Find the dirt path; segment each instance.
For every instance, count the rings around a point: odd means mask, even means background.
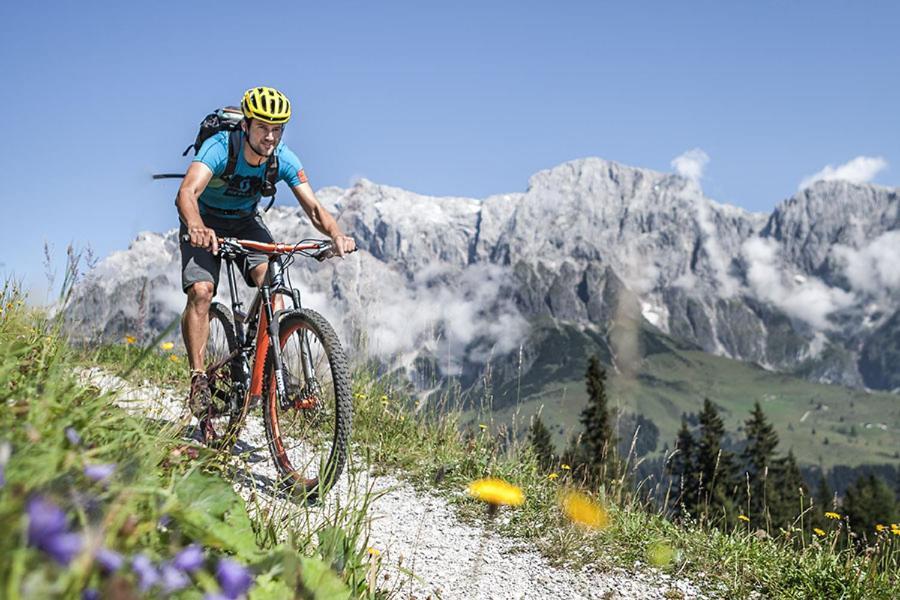
[[[380,552],[381,568],[378,586],[394,593],[396,598],[489,599],[550,598],[646,599],[707,598],[691,584],[656,571],[599,571],[589,567],[577,571],[551,566],[542,555],[521,542],[506,538],[484,528],[460,522],[445,499],[416,491],[412,486],[390,475],[373,475],[366,465],[351,463],[323,504],[310,507],[297,505],[271,492],[276,473],[268,452],[261,418],[251,417],[244,428],[234,464],[238,474],[234,482],[235,489],[247,501],[249,511],[263,511],[291,529],[308,532],[333,519],[339,510],[362,506],[367,491],[372,499],[365,518],[369,546]],[[134,385],[98,368],[80,371],[82,380],[117,394],[117,403],[129,411],[152,418],[176,422],[182,417],[183,398],[173,392],[150,384]]]

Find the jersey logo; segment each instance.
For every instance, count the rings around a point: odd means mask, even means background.
[[[224,193],[225,196],[236,197],[245,197],[256,196],[259,192],[261,187],[262,181],[258,176],[251,176],[247,177],[238,175],[233,175],[228,182],[228,188]]]
[[[306,174],[305,175],[305,170],[301,168],[297,173],[298,178],[301,184],[302,183],[306,183],[308,182],[308,178]]]

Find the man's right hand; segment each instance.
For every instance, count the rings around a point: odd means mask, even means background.
[[[214,230],[209,228],[202,224],[197,225],[192,225],[188,226],[188,233],[190,237],[191,246],[205,248],[214,254],[218,252],[218,246],[217,237]]]

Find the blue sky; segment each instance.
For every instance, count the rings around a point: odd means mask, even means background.
[[[42,245],[49,240],[59,260],[67,243],[90,244],[100,256],[125,247],[139,230],[165,230],[177,223],[173,203],[177,182],[151,182],[150,173],[185,169],[180,153],[193,139],[199,120],[213,107],[238,102],[243,89],[259,84],[280,87],[293,101],[296,115],[284,138],[302,159],[314,186],[348,186],[357,176],[423,193],[479,197],[525,189],[530,174],[574,158],[595,156],[669,172],[673,158],[698,147],[710,157],[701,183],[710,198],[763,212],[794,192],[803,178],[863,155],[885,159],[873,182],[900,186],[900,37],[900,8],[892,2],[448,2],[394,2],[269,3],[195,2],[84,2],[4,3],[0,10],[0,87],[8,116],[0,156],[8,182],[0,192],[5,213],[0,240],[0,275],[14,274],[36,289],[43,283]],[[279,202],[294,202],[285,188]]]

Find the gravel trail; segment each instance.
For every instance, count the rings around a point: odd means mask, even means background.
[[[394,593],[392,597],[407,599],[511,599],[538,598],[627,600],[647,599],[710,598],[691,583],[647,568],[633,572],[621,570],[600,572],[589,566],[579,571],[551,566],[544,557],[525,543],[502,536],[482,527],[460,522],[445,498],[415,490],[411,485],[390,475],[376,475],[366,466],[352,461],[324,503],[310,507],[291,502],[271,490],[277,473],[269,455],[261,418],[251,416],[243,429],[234,462],[236,491],[247,501],[248,511],[264,511],[294,529],[313,531],[323,523],[334,521],[338,511],[361,506],[368,491],[370,500],[365,521],[369,546],[380,553],[381,568],[378,577],[378,587]],[[79,371],[82,381],[116,394],[116,403],[132,413],[173,422],[184,419],[184,399],[174,391],[147,384],[131,384],[98,367]]]

